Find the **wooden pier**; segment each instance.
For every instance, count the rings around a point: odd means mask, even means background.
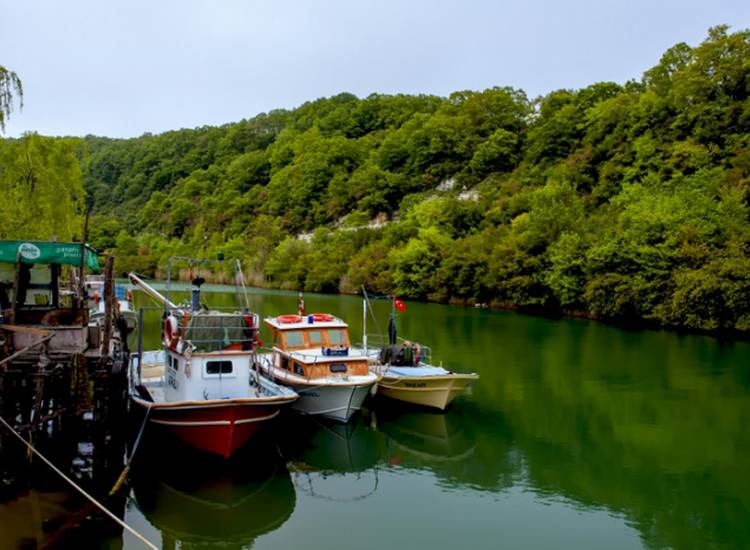
[[[98,261],[95,251],[80,243],[63,243],[0,241],[0,414],[11,427],[59,468],[95,495],[107,494],[123,467],[126,441],[127,369],[128,361],[127,334],[118,318],[117,303],[114,295],[113,258],[107,257],[104,272],[105,315],[95,322],[90,320],[91,297],[86,295],[84,282],[85,270],[98,271]],[[4,427],[0,427],[0,501],[11,499],[34,484],[35,478],[50,475]],[[66,272],[70,279],[67,285],[61,282]],[[8,256],[15,251],[12,263]]]

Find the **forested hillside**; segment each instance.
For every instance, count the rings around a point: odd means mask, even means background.
[[[159,274],[171,254],[223,253],[242,259],[254,284],[319,292],[356,292],[360,288],[418,299],[585,313],[596,317],[701,329],[750,330],[750,31],[731,33],[719,26],[699,46],[675,45],[638,82],[593,84],[581,90],[558,90],[534,101],[512,88],[457,92],[448,97],[373,95],[363,99],[347,94],[311,102],[291,111],[275,111],[233,124],[178,131],[123,140],[86,136],[83,183],[93,205],[92,242],[97,248],[116,252],[120,270],[134,269],[149,275]]]

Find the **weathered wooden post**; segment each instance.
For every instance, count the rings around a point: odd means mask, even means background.
[[[84,294],[85,276],[84,271],[86,263],[86,243],[88,236],[88,229],[90,213],[90,209],[87,208],[85,215],[83,233],[83,237],[81,245],[81,259],[79,268],[78,293],[78,301],[81,308],[85,307],[85,299]]]
[[[12,319],[10,323],[17,324],[17,315],[20,290],[21,274],[22,265],[21,264],[21,253],[19,248],[16,254],[16,258],[13,293],[12,308]]]
[[[104,357],[109,355],[111,336],[112,338],[112,329],[114,322],[114,280],[113,276],[114,270],[114,257],[110,254],[106,260],[104,274],[104,303],[105,307],[104,322],[101,346],[101,356]]]

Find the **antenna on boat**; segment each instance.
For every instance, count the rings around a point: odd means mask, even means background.
[[[396,310],[396,299],[395,295],[390,295],[391,303],[391,310],[388,327],[389,344],[393,345],[397,343],[397,333]]]
[[[241,264],[239,259],[235,259],[235,286],[237,295],[239,296],[239,292],[238,281],[241,286],[244,297],[245,305],[247,311],[250,311],[249,299],[245,282],[244,277],[244,272],[242,271]]]
[[[374,311],[370,302],[370,297],[367,292],[364,286],[361,286],[364,299],[363,314],[365,317],[368,310],[375,324],[375,326],[381,342],[384,342],[384,336]],[[366,318],[363,323],[363,332],[366,340]],[[382,296],[374,296],[374,299],[383,298]]]

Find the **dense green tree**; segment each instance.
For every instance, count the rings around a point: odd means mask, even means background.
[[[0,238],[20,239],[25,238],[70,240],[75,237],[80,238],[82,233],[82,213],[85,195],[82,183],[82,165],[85,161],[80,139],[56,139],[27,133],[21,140],[0,140],[0,195],[3,199],[0,203]]]

